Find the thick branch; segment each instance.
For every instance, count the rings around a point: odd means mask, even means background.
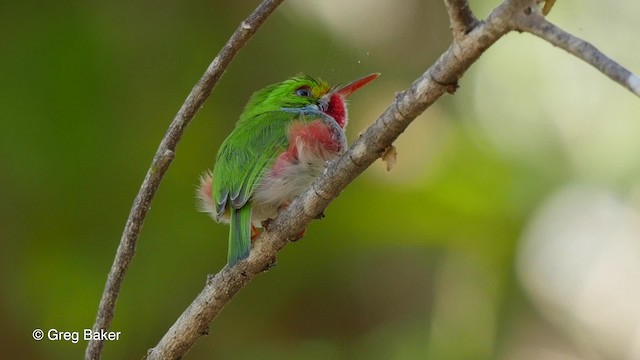
[[[232,268],[225,266],[217,275],[209,277],[204,288],[155,347],[149,350],[147,359],[181,359],[201,335],[207,334],[210,323],[237,292],[257,275],[269,268],[278,251],[282,248],[320,214],[339,193],[381,155],[419,114],[451,88],[470,66],[491,45],[511,29],[507,22],[500,20],[510,17],[514,10],[506,2],[492,12],[486,22],[481,23],[472,31],[451,47],[421,76],[406,90],[398,94],[395,100],[387,109],[361,136],[345,154],[329,165],[326,172],[306,191],[298,197],[270,224],[265,232],[257,239],[248,259],[240,262]]]
[[[108,330],[113,318],[116,300],[126,271],[134,255],[137,242],[142,225],[149,209],[150,204],[163,177],[175,155],[176,147],[186,127],[207,99],[215,85],[239,50],[243,47],[258,28],[283,0],[264,0],[254,11],[237,29],[209,66],[191,92],[174,118],[157,151],[147,172],[141,187],[135,199],[125,226],[105,287],[99,306],[96,320],[93,327],[93,331]],[[85,359],[99,359],[104,342],[100,340],[91,340],[88,344],[85,355]]]
[[[593,45],[569,33],[549,22],[540,14],[536,12],[522,13],[514,19],[514,26],[519,30],[529,32],[570,53],[588,63],[613,80],[626,88],[636,95],[640,97],[640,78],[601,52]]]

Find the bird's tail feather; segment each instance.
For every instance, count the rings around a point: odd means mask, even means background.
[[[251,246],[251,206],[246,205],[239,209],[232,209],[231,211],[229,236],[228,257],[228,263],[231,268],[233,266],[239,261],[248,257]]]

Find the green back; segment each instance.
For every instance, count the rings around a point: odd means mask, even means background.
[[[213,193],[218,217],[222,216],[228,204],[233,208],[238,209],[245,205],[253,193],[268,169],[273,165],[279,155],[287,149],[288,145],[286,133],[287,129],[294,119],[296,114],[277,111],[272,111],[258,115],[253,119],[238,125],[230,135],[223,143],[218,153],[213,175]]]

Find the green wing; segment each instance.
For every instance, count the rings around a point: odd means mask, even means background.
[[[251,118],[240,120],[234,130],[223,143],[218,153],[213,172],[213,196],[219,221],[226,209],[230,210],[230,225],[228,259],[229,266],[233,266],[237,262],[248,257],[251,245],[251,208],[247,203],[264,176],[274,163],[279,155],[288,148],[287,129],[297,114],[276,111],[260,114]]]

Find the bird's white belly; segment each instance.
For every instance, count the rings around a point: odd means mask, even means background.
[[[276,173],[273,171],[268,172],[256,190],[251,201],[252,205],[252,222],[254,226],[261,227],[261,222],[267,219],[272,219],[276,217],[280,208],[287,205],[294,198],[310,187],[314,180],[324,172],[327,161],[338,157],[339,153],[316,148],[310,149],[307,144],[299,144],[298,149],[298,161],[287,164]]]

